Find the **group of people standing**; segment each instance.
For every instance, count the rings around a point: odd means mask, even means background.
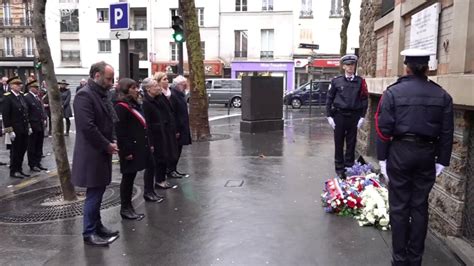
[[[0,108],[2,115],[2,122],[0,126],[5,128],[0,132],[0,136],[5,133],[5,143],[10,152],[10,177],[17,178],[22,178],[29,177],[32,172],[39,172],[43,170],[48,170],[40,164],[43,156],[43,145],[46,127],[51,136],[51,115],[48,97],[45,86],[40,86],[39,82],[32,76],[28,78],[25,85],[18,75],[10,78],[2,77],[2,86],[0,89]],[[61,94],[61,101],[63,109],[64,118],[66,119],[66,131],[65,136],[69,135],[70,126],[70,122],[69,118],[72,117],[72,110],[70,105],[71,97],[71,93],[67,88],[68,84],[64,79],[58,83]],[[27,153],[30,174],[25,173],[22,166],[25,153]],[[2,166],[7,163],[1,163]],[[47,122],[49,119],[49,127]]]
[[[178,172],[176,168],[183,145],[191,144],[187,103],[185,99],[186,79],[181,76],[176,77],[171,88],[166,73],[158,72],[152,77],[144,79],[141,84],[144,93],[140,93],[139,84],[134,80],[127,78],[120,79],[115,87],[116,100],[113,104],[109,96],[109,90],[113,87],[114,69],[106,62],[99,62],[91,66],[89,81],[77,92],[73,105],[76,125],[76,140],[73,158],[72,179],[74,185],[87,188],[84,209],[84,228],[83,235],[85,243],[94,246],[107,246],[119,236],[119,232],[106,228],[100,221],[100,204],[107,185],[111,183],[111,161],[113,153],[119,155],[122,178],[120,186],[121,204],[120,213],[123,219],[141,220],[145,215],[136,211],[132,204],[133,184],[138,172],[144,170],[144,199],[148,202],[162,202],[165,197],[155,192],[155,188],[166,189],[177,187],[166,180],[169,178],[182,178],[190,175]]]

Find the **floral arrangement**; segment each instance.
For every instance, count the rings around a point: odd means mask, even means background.
[[[370,164],[366,164],[356,163],[353,167],[347,170],[348,179],[344,180],[337,178],[333,178],[326,181],[324,189],[321,195],[322,205],[326,213],[334,213],[338,215],[353,217],[358,220],[360,226],[373,225],[386,231],[389,227],[388,202],[388,190],[381,184],[377,174],[371,172],[374,170]]]

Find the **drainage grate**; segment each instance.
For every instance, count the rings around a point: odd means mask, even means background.
[[[225,187],[242,187],[244,183],[244,181],[242,180],[228,180],[225,185]]]
[[[85,189],[78,189],[77,193],[79,200],[69,203],[60,202],[61,196],[61,188],[57,186],[27,192],[18,194],[0,201],[0,223],[40,223],[57,220],[72,218],[83,215],[83,205],[85,193]],[[107,187],[104,194],[101,209],[102,210],[120,205],[120,183],[113,183]],[[133,192],[133,197],[139,192],[135,186]]]

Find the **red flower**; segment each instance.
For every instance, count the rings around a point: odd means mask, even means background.
[[[353,208],[357,205],[356,204],[354,201],[350,200],[348,201],[347,202],[348,207]]]

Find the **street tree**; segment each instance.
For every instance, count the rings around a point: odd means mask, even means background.
[[[63,118],[63,110],[60,101],[60,94],[54,69],[54,63],[52,59],[50,47],[47,40],[47,36],[45,24],[45,8],[47,0],[35,0],[33,7],[33,23],[34,35],[39,56],[38,61],[41,65],[41,70],[47,85],[47,91],[52,120],[53,147],[57,168],[59,178],[64,200],[67,201],[72,201],[77,199],[75,189],[71,182],[71,173],[67,153],[66,145],[64,137]]]
[[[207,140],[211,137],[208,116],[208,99],[205,85],[204,60],[201,48],[201,41],[199,28],[194,0],[179,0],[179,6],[182,17],[184,21],[184,29],[188,58],[189,69],[190,89],[191,94],[189,102],[190,108],[190,124],[192,139],[196,141],[202,141]]]
[[[342,5],[343,11],[343,15],[341,28],[340,35],[340,55],[342,56],[346,54],[347,50],[347,32],[351,17],[350,8],[350,0],[343,0],[343,7]]]

